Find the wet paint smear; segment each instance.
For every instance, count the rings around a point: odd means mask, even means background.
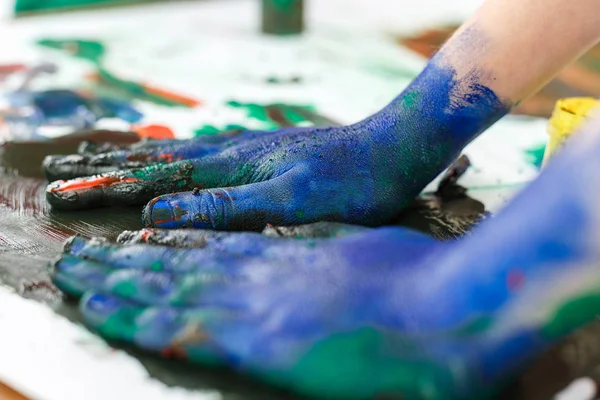
[[[61,40],[49,39],[40,39],[37,43],[42,46],[64,51],[76,58],[84,59],[94,64],[97,69],[96,74],[89,77],[97,82],[121,91],[126,96],[130,98],[135,98],[166,106],[181,106],[193,108],[202,104],[199,100],[161,88],[156,87],[145,83],[132,81],[121,78],[116,74],[104,67],[103,60],[107,50],[106,46],[100,42],[87,40],[73,39],[65,39]]]

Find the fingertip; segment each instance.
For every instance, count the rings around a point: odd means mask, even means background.
[[[52,265],[51,278],[54,284],[62,291],[79,298],[85,291],[94,288],[101,287],[108,273],[108,268],[98,264],[81,259],[71,255],[64,255]]]
[[[176,194],[157,197],[148,203],[143,210],[143,222],[146,227],[150,227],[166,229],[174,229],[181,228],[198,227],[188,208],[189,205],[181,202],[177,200],[180,195]]]
[[[43,170],[48,181],[68,180],[88,176],[111,172],[119,169],[118,166],[112,163],[106,164],[99,163],[88,155],[74,154],[76,155],[50,155],[45,157],[42,163]]]
[[[87,324],[98,331],[104,336],[110,339],[130,341],[133,341],[136,332],[135,319],[143,312],[144,308],[129,301],[110,295],[100,292],[89,291],[85,294],[80,302],[80,309]]]
[[[121,172],[98,175],[65,181],[61,180],[50,183],[46,189],[46,199],[53,208],[60,210],[73,210],[93,208],[113,204],[129,205],[142,204],[154,193],[151,185],[133,176],[126,171]]]
[[[63,253],[71,254],[75,254],[79,252],[87,243],[87,239],[80,235],[76,235],[67,239],[63,244]]]

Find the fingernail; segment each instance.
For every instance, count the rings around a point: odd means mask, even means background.
[[[66,240],[63,246],[63,252],[66,253],[70,253],[75,254],[79,252],[87,243],[87,240],[80,236],[76,235],[77,236],[73,236]]]
[[[80,264],[85,261],[80,258],[70,255],[66,254],[61,257],[55,264],[55,270],[62,272],[68,272],[79,269],[81,268]]]
[[[73,256],[65,255],[54,263],[52,274],[51,273],[53,283],[62,291],[75,296],[81,296],[87,290],[97,287],[101,287],[106,277],[106,271],[94,264]]]
[[[81,301],[81,306],[85,308],[87,317],[99,317],[104,318],[109,317],[121,309],[124,304],[116,298],[114,297],[99,293],[95,293],[88,296]]]
[[[106,277],[109,272],[106,267],[100,264],[69,255],[65,255],[53,264],[53,280],[58,281],[57,286],[64,282],[67,287],[64,291],[71,292],[74,287],[78,290],[84,290],[101,287],[106,279]]]
[[[184,228],[185,227],[193,227],[193,219],[189,218],[188,211],[177,205],[173,205],[170,201],[164,198],[158,197],[150,202],[144,209],[143,214],[143,222],[146,227],[154,227],[168,229]]]

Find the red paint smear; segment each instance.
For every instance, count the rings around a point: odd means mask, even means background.
[[[164,139],[174,139],[175,135],[173,131],[168,127],[163,125],[154,124],[150,125],[145,125],[135,126],[131,129],[141,138]]]
[[[525,276],[522,270],[513,270],[509,272],[507,279],[507,285],[510,291],[511,290],[517,290],[521,288],[524,284],[525,282]]]
[[[177,347],[171,347],[163,349],[160,353],[163,357],[168,358],[181,359],[185,359],[188,357],[187,356],[184,350]]]
[[[147,242],[149,238],[153,235],[153,231],[151,230],[144,230],[142,234],[142,240],[145,242]]]
[[[173,162],[174,156],[173,158],[173,154],[169,153],[165,154],[163,154],[157,157],[160,159],[168,163],[169,163]]]
[[[27,66],[23,64],[3,64],[5,65],[0,65],[0,74],[9,74],[20,71],[23,71],[27,69]]]
[[[106,187],[114,185],[114,184],[131,183],[139,182],[139,179],[132,178],[110,177],[96,177],[92,178],[80,179],[68,181],[60,185],[59,187],[50,189],[50,192],[59,192],[79,190],[86,189],[91,189],[101,187]]]

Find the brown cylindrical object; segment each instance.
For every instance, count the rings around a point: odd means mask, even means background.
[[[277,35],[289,35],[300,34],[304,29],[304,0],[262,0],[262,29],[263,33]]]

